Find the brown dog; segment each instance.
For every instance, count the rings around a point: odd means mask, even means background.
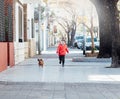
[[[38,65],[42,67],[44,66],[44,62],[43,59],[38,59]]]

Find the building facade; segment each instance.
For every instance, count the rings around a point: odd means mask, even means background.
[[[14,49],[13,36],[14,32],[13,31],[13,8],[12,3],[13,5],[13,0],[1,0],[0,3],[0,10],[1,8],[0,13],[0,23],[1,21],[0,25],[1,23],[0,28],[0,71],[2,71],[6,69],[7,69],[8,65],[10,67],[14,66]]]
[[[31,3],[26,4],[21,1],[23,0],[0,0],[0,35],[0,72],[7,69],[9,67],[11,67],[26,59],[27,58],[34,56],[36,53],[36,45],[34,31],[35,33],[34,26],[34,5],[30,4]]]
[[[15,64],[16,64],[26,59],[27,58],[34,56],[36,53],[36,48],[35,50],[36,46],[34,32],[34,8],[32,4],[25,4],[21,2],[16,0],[15,5],[15,33],[14,38],[15,54]]]

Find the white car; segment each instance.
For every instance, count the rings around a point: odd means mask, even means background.
[[[85,44],[86,50],[91,50],[92,44],[91,37],[87,37],[86,40]],[[95,39],[94,37],[94,41],[95,49],[98,50],[99,50],[99,42],[96,37]]]
[[[81,49],[83,48],[83,44],[84,38],[81,34],[80,36],[76,36],[75,38],[74,47],[78,47],[76,48]]]

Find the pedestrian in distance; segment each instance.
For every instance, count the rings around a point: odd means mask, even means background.
[[[66,53],[69,53],[69,51],[66,44],[64,40],[63,40],[61,41],[60,41],[58,46],[57,49],[56,53],[58,54],[59,58],[59,64],[63,63],[62,64],[62,68],[63,66],[64,68],[65,58]]]

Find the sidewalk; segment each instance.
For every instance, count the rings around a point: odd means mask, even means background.
[[[42,53],[42,55],[38,55],[32,58],[28,59],[27,59],[19,64],[12,68],[7,68],[9,69],[0,73],[0,99],[120,99],[120,91],[119,93],[120,87],[120,68],[104,68],[110,66],[111,62],[110,62],[109,58],[108,61],[95,61],[97,59],[91,58],[89,59],[94,60],[94,61],[74,62],[71,59],[81,57],[83,60],[84,58],[82,54],[83,53],[78,50],[70,49],[70,53],[66,55],[66,60],[65,67],[62,67],[61,64],[58,64],[58,57],[55,52],[55,51],[54,47],[53,49]],[[38,67],[37,58],[41,56],[44,60],[45,64],[44,68]]]
[[[87,83],[25,83],[15,83],[17,84],[11,83],[13,84],[10,83],[6,84],[1,84],[0,87],[0,99],[120,99],[120,84],[109,84]]]
[[[53,49],[53,52],[48,54],[44,52],[42,55],[38,55],[32,58],[28,59],[27,59],[21,63],[16,65],[16,66],[0,73],[0,81],[4,81],[9,82],[9,81],[16,82],[53,82],[72,83],[120,83],[120,68],[104,68],[110,66],[111,63],[109,58],[107,61],[103,60],[101,61],[97,61],[100,59],[92,58],[87,58],[83,57],[82,53],[79,52],[78,51],[71,51],[75,49],[70,49],[70,53],[66,55],[66,60],[64,69],[63,66],[62,68],[58,61],[58,57],[55,52],[55,49]],[[44,68],[39,67],[38,65],[37,58],[43,57],[45,65]],[[82,57],[80,58],[85,61],[82,62],[73,62],[73,59],[77,57]],[[50,49],[48,50],[50,50],[49,52],[52,50]],[[76,52],[78,52],[77,54]]]

